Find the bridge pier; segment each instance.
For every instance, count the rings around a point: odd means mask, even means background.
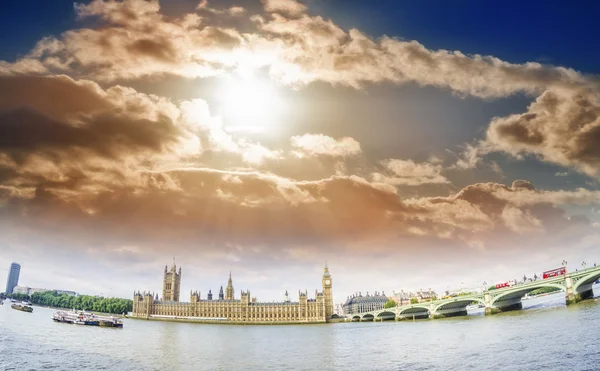
[[[520,297],[508,300],[501,301],[496,304],[492,304],[492,300],[491,296],[487,290],[484,294],[485,310],[485,315],[490,315],[510,311],[517,310],[521,310],[523,307],[523,305]]]
[[[590,289],[583,291],[579,293],[573,293],[573,292],[569,295],[568,293],[566,296],[566,304],[569,305],[575,304],[580,302],[581,301],[592,298],[593,296],[593,291],[590,287]]]
[[[485,310],[485,315],[490,315],[505,312],[517,310],[521,310],[523,307],[522,302],[517,302],[519,303],[515,303],[508,305],[500,307],[486,307]]]
[[[489,315],[494,314],[492,310],[492,306],[491,302],[492,300],[490,295],[488,291],[486,290],[484,293],[485,314],[485,315]]]

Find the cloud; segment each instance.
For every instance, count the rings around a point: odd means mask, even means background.
[[[476,183],[451,192],[442,161],[434,157],[425,162],[385,157],[370,159],[355,138],[308,133],[283,140],[228,132],[204,99],[174,100],[145,92],[161,90],[160,82],[174,76],[193,79],[260,70],[279,82],[296,88],[316,81],[362,89],[372,83],[413,84],[440,88],[461,96],[496,98],[522,93],[538,97],[524,113],[493,119],[483,140],[466,145],[452,169],[472,169],[483,162],[482,155],[500,151],[519,158],[530,154],[548,162],[573,168],[592,176],[598,176],[598,90],[594,79],[568,68],[529,63],[515,64],[490,56],[465,54],[458,51],[428,49],[418,42],[389,37],[371,38],[355,29],[345,30],[329,19],[307,14],[307,7],[299,1],[263,0],[265,13],[247,18],[244,7],[214,8],[202,0],[194,13],[170,17],[160,12],[159,1],[95,1],[74,6],[79,19],[97,18],[61,35],[41,39],[27,55],[13,62],[0,61],[0,246],[14,253],[20,248],[54,256],[79,256],[82,261],[103,261],[105,255],[115,255],[141,272],[170,249],[196,257],[200,248],[207,265],[224,258],[267,269],[274,263],[315,260],[315,254],[399,262],[395,257],[438,254],[452,260],[464,248],[469,254],[531,247],[536,253],[553,255],[557,241],[573,241],[594,229],[594,221],[565,212],[570,205],[600,204],[600,192],[583,189],[544,191],[525,179],[508,184]],[[406,196],[398,186],[425,186],[437,189],[436,197]],[[492,160],[491,169],[501,170]]]
[[[466,55],[458,51],[430,50],[416,41],[404,41],[386,36],[376,40],[371,39],[356,29],[345,31],[331,21],[318,16],[303,15],[299,17],[289,18],[273,13],[268,20],[260,18],[255,20],[259,29],[269,35],[268,39],[278,47],[278,60],[271,65],[271,73],[282,82],[303,84],[315,81],[322,81],[359,88],[365,83],[388,82],[399,83],[415,83],[425,86],[435,86],[461,94],[487,98],[508,96],[520,92],[531,94],[540,93],[549,86],[578,86],[586,83],[586,78],[572,69],[544,66],[538,63],[512,64],[491,56]]]
[[[535,155],[544,161],[567,167],[574,168],[586,174],[594,177],[600,175],[600,150],[598,146],[600,142],[600,95],[597,91],[587,90],[569,90],[554,89],[546,91],[535,100],[528,108],[527,112],[493,119],[487,131],[485,140],[480,146],[486,151],[501,151],[517,157],[528,154]]]
[[[70,30],[63,33],[59,39],[51,37],[42,39],[27,56],[14,63],[0,62],[0,73],[7,74],[25,73],[34,74],[68,73],[73,76],[109,81],[120,79],[138,79],[149,76],[169,74],[194,78],[219,75],[227,68],[236,65],[237,61],[234,51],[242,45],[243,40],[239,32],[231,28],[202,25],[202,18],[197,14],[191,13],[178,18],[169,18],[161,15],[158,1],[131,0],[120,2],[95,0],[88,4],[76,4],[75,8],[79,18],[100,17],[106,24],[102,27],[95,29],[85,28]],[[239,13],[240,9],[236,8],[232,12]]]
[[[527,233],[532,232],[543,231],[542,224],[540,220],[533,216],[529,213],[511,206],[504,207],[502,214],[502,218],[509,229],[514,231],[518,233]]]
[[[246,9],[242,7],[238,6],[232,6],[227,9],[219,9],[210,7],[207,0],[202,0],[195,9],[206,11],[213,14],[220,15],[227,15],[235,17],[241,16],[246,13]]]
[[[321,134],[305,134],[300,136],[293,136],[291,139],[291,145],[303,155],[310,156],[319,156],[319,155],[335,157],[345,157],[358,155],[362,152],[359,142],[352,138],[348,137],[344,137],[337,140],[331,137]]]
[[[137,187],[177,188],[176,182],[166,174],[152,172],[180,166],[185,163],[197,164],[199,156],[215,151],[233,155],[231,165],[245,163],[258,166],[266,159],[277,160],[282,158],[282,151],[272,150],[258,143],[245,138],[235,138],[223,131],[220,120],[211,116],[206,102],[200,99],[175,103],[157,96],[144,94],[123,86],[114,86],[105,90],[95,83],[87,80],[74,80],[66,76],[33,77],[29,76],[0,76],[0,181],[12,186],[21,187],[51,186],[57,192],[60,187],[88,187],[97,191],[109,189],[114,185]],[[64,98],[60,100],[51,99],[57,94]]]
[[[261,0],[264,5],[265,11],[269,12],[273,12],[280,13],[291,16],[299,16],[303,14],[306,10],[306,6],[298,1],[294,0]]]
[[[567,219],[564,210],[559,206],[567,205],[596,203],[600,202],[600,192],[583,190],[569,191],[549,191],[537,190],[529,181],[517,180],[510,187],[496,183],[479,183],[467,186],[455,194],[445,197],[429,197],[408,199],[404,201],[407,205],[423,210],[408,221],[419,228],[420,233],[433,234],[443,238],[457,238],[469,241],[478,235],[477,240],[489,241],[494,233],[513,232],[520,234],[543,232],[554,233],[567,229],[574,224]],[[503,238],[501,235],[493,238]]]
[[[77,81],[65,76],[37,77],[21,76],[5,76],[0,78],[0,152],[15,162],[23,164],[30,155],[37,155],[56,162],[76,153],[80,156],[113,159],[148,153],[163,153],[184,147],[183,142],[191,140],[191,133],[178,122],[179,110],[164,98],[138,93],[134,89],[117,86],[104,90],[91,81]],[[52,99],[59,93],[61,100]]]
[[[440,174],[443,168],[440,164],[426,163],[422,163],[418,164],[411,160],[388,159],[382,162],[386,170],[384,174],[377,172],[372,174],[373,181],[386,183],[394,185],[416,186],[424,184],[446,184],[450,183],[448,179]]]
[[[491,56],[465,55],[459,51],[431,50],[416,41],[405,41],[385,36],[377,40],[369,38],[356,29],[344,30],[330,20],[306,14],[306,6],[292,0],[265,0],[266,16],[252,16],[256,29],[244,34],[234,27],[224,27],[195,13],[186,14],[180,17],[167,17],[161,14],[158,1],[133,0],[121,2],[96,0],[86,5],[78,4],[76,10],[80,18],[100,17],[106,24],[96,29],[83,28],[67,31],[58,38],[43,38],[28,55],[14,63],[0,62],[0,73],[68,73],[83,77],[112,81],[119,79],[138,79],[151,76],[177,75],[192,78],[213,76],[237,69],[268,67],[272,77],[285,84],[300,85],[318,81],[361,88],[366,83],[390,82],[399,84],[410,83],[447,89],[459,94],[488,98],[503,97],[517,93],[538,94],[551,87],[570,88],[591,85],[588,78],[571,69],[541,65],[537,63],[512,64]],[[199,10],[211,9],[205,1],[199,4]]]

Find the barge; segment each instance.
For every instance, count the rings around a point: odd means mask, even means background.
[[[26,312],[31,313],[33,312],[33,308],[30,306],[22,304],[20,304],[14,303],[16,304],[12,304],[11,307],[13,309],[22,311]]]

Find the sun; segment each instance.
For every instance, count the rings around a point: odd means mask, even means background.
[[[282,108],[281,98],[273,82],[264,80],[253,76],[230,76],[223,81],[223,85],[218,94],[219,110],[224,119],[226,131],[245,131],[260,132],[268,130],[273,127]]]

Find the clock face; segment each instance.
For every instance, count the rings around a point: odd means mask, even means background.
[[[325,281],[325,284],[328,285],[332,282],[330,281],[329,279]]]

